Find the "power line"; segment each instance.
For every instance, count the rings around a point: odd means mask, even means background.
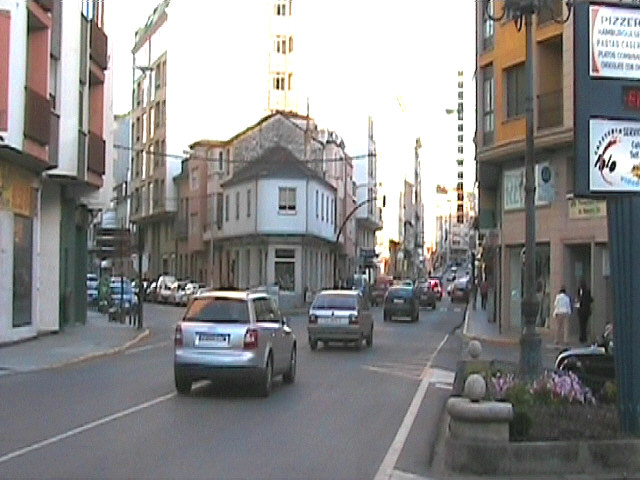
[[[191,154],[185,155],[174,154],[142,149],[144,148],[131,147],[119,144],[115,144],[114,147],[116,149],[136,152],[137,153],[145,153],[154,157],[173,158],[171,159],[183,160],[187,159],[192,160],[197,160],[215,163],[220,161],[220,159],[211,157]],[[373,156],[377,157],[377,154],[363,154],[359,155],[346,155],[345,157],[333,158],[312,158],[305,160],[300,160],[305,163],[329,163],[345,161],[347,157],[351,160],[361,160]],[[246,164],[254,161],[255,159],[248,160],[232,159],[223,159],[224,163],[237,164]]]

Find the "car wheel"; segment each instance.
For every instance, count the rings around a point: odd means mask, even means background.
[[[258,392],[261,397],[267,397],[271,394],[272,384],[273,368],[272,357],[269,353],[265,367],[262,373],[262,377],[260,380]]]
[[[366,338],[366,346],[369,348],[371,348],[373,344],[373,328],[372,326],[368,336]]]
[[[182,395],[186,395],[190,393],[192,385],[192,381],[180,374],[174,371],[175,383],[176,391]]]
[[[388,314],[389,313],[384,312],[383,316],[383,320],[384,322],[388,322],[390,319],[390,318]]]
[[[315,339],[309,338],[308,342],[311,349],[315,351],[317,349],[318,345],[318,341]]]
[[[296,373],[297,358],[296,347],[294,346],[291,351],[290,358],[290,362],[288,370],[283,374],[283,379],[284,383],[290,384],[294,382]]]
[[[419,312],[417,312],[414,316],[413,321],[414,323],[419,321]]]

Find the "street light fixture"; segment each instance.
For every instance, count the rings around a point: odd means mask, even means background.
[[[525,102],[526,108],[525,190],[525,239],[524,284],[525,290],[521,305],[521,313],[524,320],[524,327],[520,340],[520,367],[521,373],[530,378],[535,376],[542,370],[541,347],[541,340],[535,325],[538,308],[535,287],[535,241],[536,237],[535,228],[535,194],[534,123],[533,108],[534,86],[533,50],[532,16],[546,10],[550,12],[553,20],[557,23],[566,23],[571,15],[573,4],[572,0],[563,0],[567,7],[567,16],[559,19],[554,17],[553,4],[559,0],[504,0],[504,7],[500,16],[493,15],[490,7],[495,0],[483,0],[484,13],[489,19],[498,22],[506,17],[514,21],[516,28],[520,31],[524,22],[526,33],[526,62],[527,90]]]

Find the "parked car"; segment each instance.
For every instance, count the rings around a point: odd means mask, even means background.
[[[176,282],[176,278],[174,276],[166,275],[161,275],[157,281],[155,296],[156,301],[162,303],[169,303],[171,299],[171,286]]]
[[[176,281],[171,287],[171,291],[169,299],[169,302],[175,305],[182,306],[186,306],[187,302],[186,286],[191,282],[187,281]]]
[[[615,380],[613,325],[607,322],[603,333],[592,346],[566,349],[560,352],[555,361],[555,368],[559,370],[570,371],[574,373],[588,386],[595,392],[599,390],[605,382]]]
[[[110,284],[110,289],[111,305],[119,309],[126,314],[131,313],[138,303],[138,299],[133,290],[131,281],[127,278],[117,277],[111,277]]]
[[[466,303],[469,301],[470,291],[470,286],[468,278],[462,278],[453,282],[449,287],[448,292],[452,302],[458,302],[458,301]]]
[[[438,300],[441,300],[443,295],[442,286],[440,279],[435,277],[431,277],[427,280],[431,283],[431,287],[435,294]]]
[[[193,297],[195,295],[200,291],[206,287],[204,284],[193,282],[189,282],[185,287],[186,300],[187,304]]]
[[[400,319],[408,319],[416,323],[419,319],[419,303],[415,295],[413,288],[402,286],[393,286],[388,290],[385,300],[383,314],[384,321],[389,321],[395,318]]]
[[[415,293],[418,299],[419,305],[429,307],[434,309],[436,308],[437,294],[433,291],[431,283],[427,281],[425,281],[417,284]]]
[[[392,285],[393,281],[392,277],[384,276],[379,276],[376,280],[376,282],[371,291],[371,303],[376,306],[384,304],[384,298],[390,286]]]
[[[156,299],[157,282],[155,281],[150,283],[145,292],[145,300],[148,299],[151,301],[155,301]]]
[[[273,376],[282,375],[285,383],[294,383],[297,361],[296,338],[286,319],[272,300],[266,294],[235,291],[214,291],[196,295],[186,310],[185,315],[175,328],[174,345],[174,375],[176,391],[181,394],[189,394],[193,382],[202,379],[216,380],[221,378],[250,379],[257,384],[259,394],[266,397],[271,393]]]
[[[339,290],[326,290],[317,294],[310,308],[307,328],[309,345],[312,350],[316,350],[319,340],[325,344],[336,341],[345,342],[355,342],[356,347],[360,348],[364,339],[368,348],[373,345],[373,318],[366,298],[357,291]]]
[[[454,282],[456,279],[456,273],[454,272],[450,272],[447,276],[446,278],[447,282]]]
[[[92,273],[87,273],[86,278],[87,300],[88,305],[93,306],[97,305],[98,301],[98,283],[99,283],[97,274]]]

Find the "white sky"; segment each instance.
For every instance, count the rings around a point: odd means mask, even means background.
[[[378,152],[378,182],[383,182],[382,192],[387,195],[387,207],[383,215],[385,238],[397,238],[399,196],[405,176],[413,182],[413,151],[416,135],[421,137],[423,147],[421,151],[426,238],[433,234],[435,184],[441,183],[453,188],[456,182],[457,117],[445,115],[445,109],[457,107],[457,70],[465,70],[465,189],[472,190],[475,177],[473,136],[475,131],[475,89],[473,81],[475,62],[475,0],[449,0],[437,3],[424,0],[294,0],[294,14],[298,22],[295,37],[296,67],[294,71],[300,111],[304,113],[307,96],[310,103],[310,113],[320,127],[334,130],[344,138],[349,155],[366,154],[367,116],[372,115]],[[173,4],[184,3],[194,19],[186,28],[184,37],[193,42],[195,32],[208,39],[196,52],[199,60],[193,62],[194,74],[212,78],[217,75],[238,76],[237,92],[221,91],[216,113],[207,124],[204,138],[226,139],[262,117],[266,101],[266,76],[254,79],[242,65],[266,65],[268,44],[266,0],[173,0]],[[106,27],[111,44],[114,75],[114,113],[124,113],[131,108],[131,52],[135,30],[144,24],[159,0],[107,0],[106,5]],[[255,90],[245,98],[263,98],[262,104],[243,101],[242,91]],[[397,100],[399,95],[407,110],[402,113]],[[198,131],[192,141],[203,137]]]

